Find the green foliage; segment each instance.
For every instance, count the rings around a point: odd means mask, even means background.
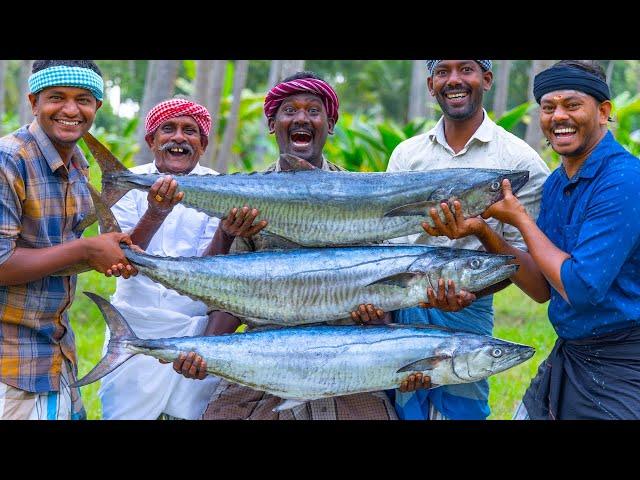
[[[611,125],[611,129],[616,139],[635,156],[640,156],[640,130],[638,130],[638,121],[640,117],[640,93],[632,96],[629,92],[624,92],[613,99],[614,108],[612,112],[612,116],[616,121]]]

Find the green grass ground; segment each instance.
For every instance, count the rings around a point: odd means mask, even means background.
[[[490,404],[492,412],[490,419],[510,419],[521,398],[534,375],[539,364],[549,353],[557,336],[548,321],[546,311],[547,305],[540,305],[531,300],[515,287],[511,286],[495,296],[495,337],[536,347],[536,355],[525,363],[490,378]],[[94,271],[79,275],[76,297],[70,311],[71,324],[76,334],[79,359],[79,375],[83,376],[91,370],[101,357],[104,338],[105,324],[97,307],[81,292],[90,291],[109,299],[115,288],[115,279],[108,279]],[[99,381],[81,388],[83,398],[89,419],[101,419],[101,408],[97,393]]]

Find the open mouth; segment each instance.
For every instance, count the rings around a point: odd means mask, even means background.
[[[82,122],[78,121],[70,121],[58,119],[55,119],[54,121],[59,124],[65,126],[72,127],[77,126]]]
[[[448,92],[444,95],[449,101],[456,102],[460,102],[464,100],[468,95],[468,92],[464,91],[459,91],[455,92]]]
[[[166,150],[172,155],[175,156],[183,156],[191,154],[190,150],[180,147],[173,147]]]
[[[570,127],[564,127],[560,128],[556,128],[553,130],[553,134],[558,138],[568,138],[573,136],[576,132],[576,128]]]
[[[306,131],[296,131],[291,133],[290,138],[294,146],[303,148],[308,146],[312,143],[313,138],[312,134]]]

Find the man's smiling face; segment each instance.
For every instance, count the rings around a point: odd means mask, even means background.
[[[54,144],[65,145],[74,145],[91,127],[98,109],[102,104],[88,90],[81,88],[55,86],[44,89],[37,94],[28,94],[33,113],[41,127]]]
[[[269,133],[275,133],[277,141],[281,154],[288,153],[304,159],[317,166],[321,164],[322,153],[328,134],[332,134],[335,122],[333,118],[328,118],[323,101],[319,96],[309,93],[300,93],[285,98],[279,107],[275,117],[269,118]]]

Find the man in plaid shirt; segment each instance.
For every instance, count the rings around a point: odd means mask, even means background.
[[[88,164],[76,143],[89,129],[102,102],[103,82],[99,68],[92,60],[39,60],[34,62],[28,96],[35,119],[31,123],[0,139],[0,419],[67,419],[84,418],[85,414],[78,390],[68,387],[77,377],[77,361],[75,341],[66,312],[74,297],[76,276],[51,276],[56,272],[83,261],[105,275],[128,277],[138,272],[128,263],[119,245],[120,241],[132,244],[127,234],[109,233],[90,238],[82,238],[81,222],[92,208],[86,175]]]

